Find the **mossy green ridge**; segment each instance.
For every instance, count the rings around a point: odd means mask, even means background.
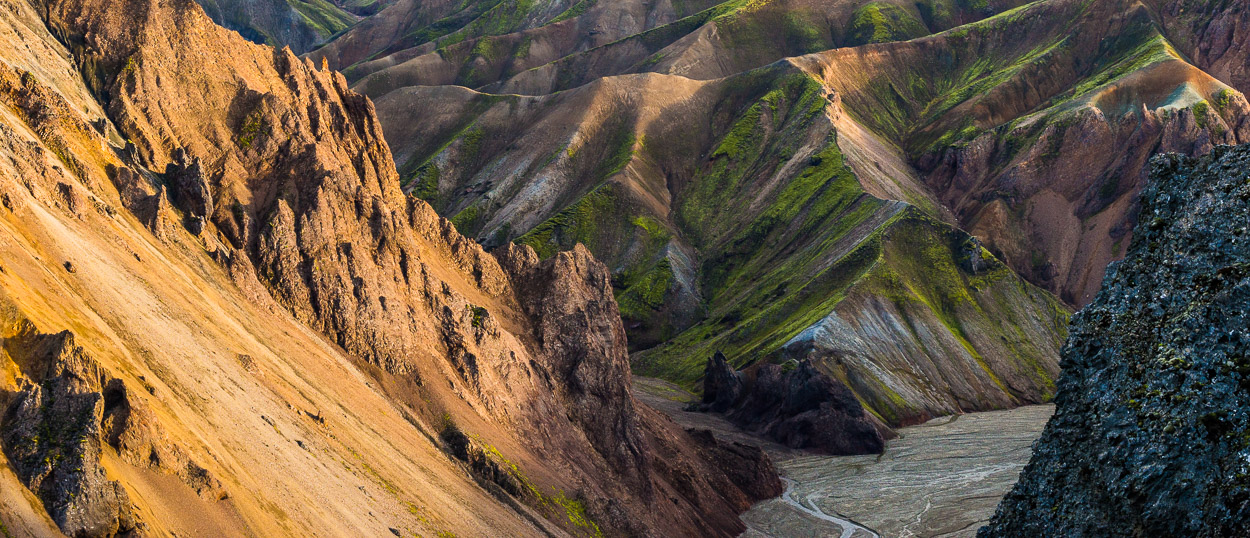
[[[619,196],[612,185],[604,184],[579,199],[576,203],[560,212],[524,235],[516,239],[516,243],[532,246],[541,258],[547,258],[561,251],[570,249],[579,242],[594,250],[603,248],[605,242],[613,240],[612,223],[605,220],[620,220],[613,209],[619,200]]]
[[[1073,111],[1072,102],[1158,62],[1179,59],[1179,55],[1145,11],[1134,12],[1116,33],[1108,37],[1089,29],[1097,15],[1089,2],[1034,2],[946,32],[933,46],[905,52],[906,59],[884,66],[865,66],[874,74],[857,86],[843,88],[847,111],[865,126],[900,145],[914,159],[969,141],[982,133],[1031,113],[1052,117]],[[893,20],[883,15],[873,15],[872,3],[857,10],[865,21]],[[864,23],[861,37],[883,26]],[[1024,95],[1014,95],[1026,87],[1034,90]],[[1003,39],[1008,32],[1020,38]],[[1053,69],[1064,66],[1057,77]],[[983,102],[993,105],[973,106]]]
[[[495,36],[509,33],[523,29],[535,5],[535,0],[501,0],[462,28],[437,40],[439,48],[455,42],[463,41],[472,37]]]
[[[341,6],[329,0],[197,0],[215,22],[236,31],[249,40],[277,47],[289,46],[297,53],[304,53],[327,41],[358,22],[358,14],[368,14],[374,8],[367,4],[377,3],[372,0],[358,0],[349,5],[343,2]]]
[[[820,85],[804,74],[779,76],[773,71],[766,78],[757,73],[726,82],[734,97],[721,101],[736,114],[724,115],[722,136],[711,144],[710,162],[697,169],[676,197],[673,218],[682,237],[696,246],[701,258],[698,281],[705,304],[705,319],[653,348],[635,354],[636,371],[695,387],[708,356],[720,350],[738,367],[762,360],[782,360],[785,345],[822,320],[851,294],[882,295],[871,285],[894,274],[894,280],[912,282],[917,300],[899,310],[924,314],[941,322],[924,330],[942,330],[980,364],[991,393],[979,401],[986,408],[1047,398],[1053,391],[1054,357],[1067,313],[1051,296],[1027,285],[996,260],[991,271],[976,275],[959,271],[954,239],[968,236],[906,204],[878,199],[866,194],[849,167],[823,112],[828,103]],[[861,399],[890,423],[931,412],[884,391],[861,390]],[[1021,311],[1049,319],[1045,329],[1016,330],[1012,324]],[[985,334],[1010,335],[1010,345],[967,335],[968,325]],[[1023,391],[1007,387],[997,376],[1002,369],[1025,382]],[[951,277],[920,284],[924,267]],[[770,188],[770,180],[784,168],[785,179]],[[857,372],[860,385],[868,374]],[[628,297],[631,311],[639,303]],[[925,350],[936,356],[942,350]],[[804,150],[815,141],[816,149]]]
[[[579,1],[556,17],[550,22],[556,23],[575,18],[585,14],[587,10],[588,10],[598,2],[598,0],[579,0]]]
[[[1029,287],[1004,264],[982,249],[981,254],[989,266],[973,274],[956,260],[969,245],[970,237],[929,217],[912,215],[891,228],[879,262],[862,280],[865,292],[892,302],[898,311],[905,313],[920,310],[932,313],[993,383],[1005,392],[1011,392],[979,348],[978,341],[997,340],[1006,346],[1009,356],[1019,358],[1020,373],[1041,390],[1042,398],[1053,397],[1055,386],[1055,370],[1040,360],[1047,356],[1047,350],[1026,327],[1026,323],[1040,321],[1059,335],[1065,334],[1069,311],[1053,296]],[[1023,302],[1021,298],[1037,301],[1041,308],[1027,314],[1032,319],[1026,319],[1012,306]],[[902,409],[893,409],[895,402],[873,402],[874,409],[898,414]]]
[[[438,16],[427,18],[429,11],[419,11],[406,32],[387,47],[375,54],[373,58],[433,42],[441,51],[463,42],[473,42],[479,38],[505,35],[550,22],[537,17],[538,13],[546,4],[540,0],[465,0],[450,10],[441,12]],[[437,8],[430,6],[431,12]],[[476,46],[471,43],[470,48]]]
[[[439,169],[438,184],[453,175],[457,191],[435,204],[464,232],[494,244],[507,239],[530,246],[543,258],[582,243],[608,264],[638,372],[696,387],[708,355],[721,350],[739,367],[760,360],[787,360],[787,346],[831,315],[846,301],[877,297],[896,311],[889,319],[914,328],[897,336],[907,352],[942,362],[956,355],[975,365],[976,392],[941,398],[916,396],[955,390],[926,380],[927,372],[915,372],[908,383],[874,377],[867,365],[842,368],[832,356],[817,357],[824,369],[844,380],[881,419],[893,424],[965,408],[995,408],[1048,398],[1062,323],[1011,325],[1024,316],[1053,321],[1067,315],[1054,299],[1025,283],[995,261],[994,271],[964,274],[958,268],[960,232],[906,203],[879,199],[867,193],[849,164],[829,115],[835,106],[824,85],[791,64],[780,63],[710,83],[696,93],[707,108],[690,109],[690,121],[651,122],[641,129],[631,107],[598,114],[599,123],[581,126],[564,145],[516,160],[504,147],[523,144],[534,125],[522,116],[502,125],[491,119],[511,116],[470,107],[451,143],[428,146],[436,153],[414,155],[412,163],[456,163],[452,170]],[[576,178],[554,195],[563,199],[537,224],[504,223],[496,217],[509,214],[497,200],[513,201],[525,183],[504,179],[487,195],[466,187],[493,180],[504,168],[525,177]],[[526,110],[562,106],[563,101],[582,103],[601,88],[583,88],[534,101]],[[923,266],[950,270],[948,280],[896,290],[888,282],[913,282]],[[898,245],[911,236],[938,243],[941,248],[916,250],[911,260]],[[409,184],[428,191],[427,167]],[[863,349],[867,361],[884,360],[875,350]],[[655,206],[653,192],[668,196],[665,207]],[[922,334],[939,334],[937,348]]]
[[[302,17],[304,21],[320,35],[329,38],[354,24],[357,19],[352,15],[328,0],[286,0]]]
[[[875,43],[908,40],[928,34],[928,30],[921,22],[898,6],[882,2],[872,2],[855,9],[848,32],[848,44],[852,46]]]

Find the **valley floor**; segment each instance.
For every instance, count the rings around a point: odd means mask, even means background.
[[[1031,448],[1054,409],[1053,404],[940,418],[921,425],[899,429],[900,438],[890,441],[884,455],[838,457],[808,454],[749,436],[719,416],[683,411],[690,394],[663,381],[635,377],[638,398],[668,414],[682,426],[711,429],[720,437],[761,444],[773,457],[788,487],[784,496],[759,503],[741,517],[750,527],[745,538],[774,537],[840,536],[844,538],[889,537],[970,537],[989,519],[1002,496],[1011,488],[1029,458]]]

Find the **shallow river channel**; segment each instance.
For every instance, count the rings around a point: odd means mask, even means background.
[[[783,476],[787,491],[779,498],[759,503],[742,516],[750,528],[744,538],[839,537],[845,538],[970,537],[988,520],[1002,496],[1011,488],[1030,455],[1031,446],[1053,411],[1052,404],[939,418],[921,425],[899,429],[900,437],[889,442],[882,456],[822,456],[789,450],[782,446],[765,444]],[[639,398],[669,414],[681,425],[712,429],[720,436],[746,441],[746,436],[718,416],[682,411],[684,396],[667,384],[653,380],[635,379]]]

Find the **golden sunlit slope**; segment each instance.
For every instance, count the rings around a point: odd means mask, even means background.
[[[192,1],[84,1],[60,2],[42,14],[23,2],[5,3],[8,39],[0,85],[4,161],[0,161],[0,272],[7,470],[0,484],[22,482],[64,532],[97,535],[130,528],[157,534],[409,535],[735,534],[743,528],[735,515],[757,498],[777,494],[779,483],[739,484],[708,462],[722,447],[696,440],[631,397],[625,342],[606,270],[583,249],[543,262],[523,247],[489,255],[419,201],[404,196],[370,102],[347,89],[344,79],[282,51],[256,46],[214,25]],[[0,514],[16,528],[47,528],[33,499]],[[734,466],[772,470],[762,453],[747,451]]]

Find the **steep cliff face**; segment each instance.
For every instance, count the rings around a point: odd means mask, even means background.
[[[495,257],[460,235],[423,202],[404,196],[370,101],[348,90],[344,78],[284,51],[254,45],[214,25],[193,1],[59,1],[38,12],[23,1],[4,4],[12,41],[0,77],[7,160],[0,182],[4,211],[0,281],[6,315],[4,368],[7,458],[17,480],[32,488],[64,531],[79,525],[58,511],[67,491],[43,488],[46,475],[73,477],[92,500],[94,535],[130,528],[179,533],[206,520],[216,533],[293,534],[355,531],[488,534],[735,534],[743,528],[735,516],[761,491],[720,471],[705,459],[719,448],[693,437],[632,400],[624,335],[605,268],[582,250],[544,261],[518,246]],[[86,421],[66,436],[84,444],[63,449],[88,465],[39,467],[37,458],[51,454],[36,434],[61,412]],[[63,353],[26,354],[23,337],[65,331]],[[91,367],[51,369],[67,360],[31,357],[90,357]]]
[[[1033,458],[982,536],[1062,535],[1145,536],[1238,536],[1250,531],[1250,483],[1246,460],[1250,427],[1246,397],[1250,376],[1245,328],[1250,256],[1246,232],[1250,148],[1219,148],[1200,160],[1165,154],[1152,161],[1151,181],[1142,194],[1141,223],[1125,259],[1109,269],[1104,286],[1093,303],[1074,317],[1072,333],[1064,349],[1056,412],[1035,447]]]

